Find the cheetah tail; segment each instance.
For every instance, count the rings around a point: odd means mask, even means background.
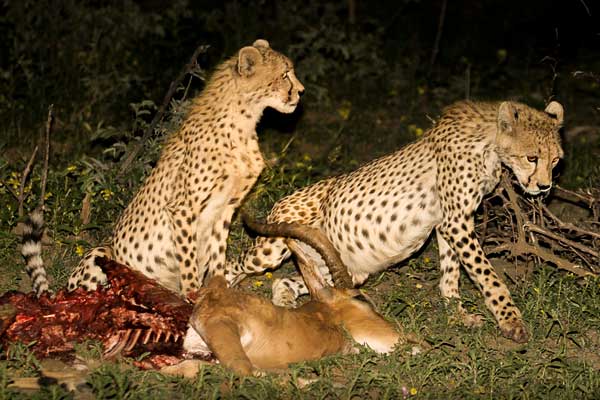
[[[26,270],[32,281],[33,290],[38,297],[44,292],[49,290],[48,279],[41,254],[42,250],[42,238],[44,226],[43,212],[35,209],[29,216],[25,222],[22,239],[22,246],[21,253],[25,259],[26,266]]]
[[[242,214],[242,218],[245,224],[252,230],[264,236],[275,236],[293,238],[304,242],[314,248],[323,258],[331,273],[335,286],[342,288],[349,288],[353,287],[352,279],[349,274],[346,267],[343,263],[338,252],[334,247],[326,236],[320,229],[298,223],[262,223],[253,219],[243,209]]]

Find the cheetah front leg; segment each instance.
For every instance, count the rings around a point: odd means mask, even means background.
[[[514,304],[508,289],[496,273],[493,267],[485,255],[476,237],[474,230],[474,220],[470,213],[458,212],[445,215],[442,223],[438,229],[440,234],[450,245],[470,277],[476,284],[484,296],[486,305],[498,322],[503,335],[519,343],[525,343],[528,339],[528,334],[519,310]]]
[[[436,236],[438,244],[440,264],[442,275],[440,281],[440,289],[442,296],[448,300],[454,300],[458,302],[456,306],[459,317],[465,326],[472,327],[478,327],[482,325],[483,319],[481,315],[468,313],[461,304],[459,290],[460,264],[458,256],[436,228]]]
[[[199,267],[201,276],[203,276],[205,270],[207,275],[205,279],[218,275],[221,276],[225,275],[226,255],[227,239],[232,218],[236,208],[232,206],[227,206],[213,225],[209,235],[204,249],[201,250],[205,261],[200,259]]]

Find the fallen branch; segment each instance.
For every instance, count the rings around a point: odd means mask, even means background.
[[[578,276],[596,276],[599,271],[597,267],[600,263],[600,233],[597,228],[598,212],[600,201],[600,191],[593,189],[577,192],[558,187],[553,192],[555,199],[568,203],[573,207],[586,209],[593,214],[595,220],[588,223],[583,221],[579,224],[564,221],[559,217],[540,199],[533,201],[518,194],[509,178],[509,174],[505,171],[500,184],[494,195],[485,200],[484,205],[487,214],[478,228],[479,232],[483,232],[482,241],[488,254],[505,254],[514,261],[525,260],[529,257],[535,257],[540,261],[551,263],[558,268],[572,273]]]

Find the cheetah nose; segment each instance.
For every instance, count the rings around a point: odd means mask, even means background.
[[[305,92],[304,88],[300,88],[302,89],[298,89],[298,96],[301,97],[304,93]]]
[[[547,184],[542,184],[538,183],[538,187],[540,190],[545,192],[546,191],[550,190],[551,186],[550,184],[546,185]]]

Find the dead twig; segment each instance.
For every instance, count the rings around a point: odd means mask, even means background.
[[[491,215],[485,217],[483,226],[486,234],[482,239],[488,254],[507,253],[515,262],[532,257],[538,261],[548,262],[561,269],[582,277],[599,274],[597,266],[600,260],[600,233],[593,228],[593,220],[580,226],[570,222],[565,222],[554,213],[541,199],[527,200],[518,194],[509,178],[509,173],[504,172],[500,184],[494,195],[485,200],[484,208]],[[592,211],[596,219],[600,193],[592,189],[585,192],[580,191],[576,192],[557,187],[555,193],[555,198]]]
[[[561,220],[555,215],[550,211],[546,205],[542,204],[542,207],[547,216],[555,222],[558,228],[562,230],[566,230],[573,231],[582,235],[588,235],[600,239],[600,233],[594,232],[590,230],[586,230],[579,227],[571,223],[565,222]]]
[[[45,132],[45,149],[43,169],[41,183],[41,188],[39,202],[39,208],[43,213],[45,205],[44,204],[45,200],[46,188],[48,172],[49,154],[50,150],[50,137],[52,130],[54,118],[53,113],[53,104],[51,104],[48,109],[48,113]]]
[[[429,75],[431,75],[439,50],[439,47],[441,40],[445,19],[446,16],[447,0],[442,0],[438,23],[437,31],[431,55],[429,69]]]
[[[38,151],[38,147],[37,144],[26,166],[21,175],[21,177],[18,198],[18,214],[19,218],[24,217],[24,211],[23,206],[25,198],[24,190],[25,188],[25,184],[27,180],[28,176],[31,171],[34,161]]]
[[[590,194],[581,193],[568,190],[556,185],[553,190],[553,196],[576,204],[581,203],[585,204],[587,207],[592,208],[598,203],[600,199],[597,198]]]
[[[530,245],[526,243],[518,244],[506,242],[490,250],[489,249],[489,254],[500,253],[498,252],[509,251],[512,256],[516,257],[528,254],[532,254],[537,256],[546,261],[556,265],[559,268],[570,272],[581,277],[595,275],[592,273],[585,270],[580,266],[555,255],[539,247]]]
[[[147,141],[153,133],[158,123],[163,117],[171,100],[180,84],[186,76],[198,67],[197,60],[200,54],[206,52],[209,47],[208,45],[201,45],[197,47],[189,61],[182,69],[177,78],[171,83],[167,92],[164,97],[163,102],[139,141],[129,154],[123,163],[121,168],[116,177],[122,177],[129,169],[132,163]]]
[[[524,229],[529,231],[538,233],[547,237],[563,243],[568,246],[578,249],[591,255],[595,257],[600,257],[600,253],[597,252],[586,246],[582,245],[578,243],[565,238],[558,234],[549,231],[535,224],[529,223],[523,225]]]

